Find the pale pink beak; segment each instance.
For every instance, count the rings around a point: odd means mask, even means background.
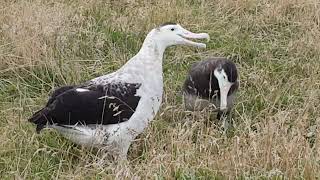
[[[183,29],[183,33],[179,35],[184,38],[184,43],[189,45],[194,46],[201,48],[206,48],[206,44],[202,43],[199,43],[188,40],[189,39],[207,39],[207,43],[210,39],[210,36],[206,33],[194,33],[187,30]],[[186,38],[188,39],[185,39]]]

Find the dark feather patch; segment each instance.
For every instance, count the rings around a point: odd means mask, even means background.
[[[51,95],[51,96],[48,101],[46,106],[50,105],[55,99],[57,96],[63,93],[68,90],[75,88],[77,87],[73,85],[69,85],[67,86],[63,86],[56,89],[55,89]]]
[[[225,60],[222,64],[222,67],[225,71],[228,77],[228,81],[230,82],[234,82],[238,79],[238,75],[236,66],[233,62],[229,60]]]
[[[58,89],[53,93],[46,106],[42,109],[34,114],[29,120],[37,125],[37,131],[40,131],[47,123],[52,124],[68,125],[83,124],[103,124],[103,125],[120,123],[129,120],[133,113],[134,113],[140,99],[140,97],[135,95],[138,88],[140,88],[141,84],[135,84],[123,83],[121,84],[109,84],[105,86],[95,86],[91,85],[86,87],[81,87],[85,91],[77,91],[77,87],[73,88],[69,87],[63,87]]]

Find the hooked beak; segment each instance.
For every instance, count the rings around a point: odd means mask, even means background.
[[[181,35],[180,33],[180,35],[183,39],[183,44],[184,44],[197,47],[202,48],[206,48],[206,44],[202,43],[193,42],[193,41],[187,39],[207,39],[207,43],[210,39],[210,36],[206,33],[193,33],[189,31],[184,29]]]

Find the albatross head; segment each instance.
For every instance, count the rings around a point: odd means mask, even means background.
[[[188,39],[207,39],[208,42],[210,38],[207,33],[194,33],[189,31],[185,29],[180,25],[175,23],[164,23],[158,27],[153,30],[153,32],[152,37],[164,46],[165,48],[169,46],[176,45],[187,45],[202,48],[206,48],[206,44],[202,43],[194,42]]]
[[[218,83],[220,91],[220,109],[221,111],[225,111],[227,108],[227,98],[230,90],[232,86],[236,86],[234,87],[238,88],[238,77],[236,65],[231,61],[229,60],[221,60],[223,61],[218,61],[218,65],[214,70],[214,75],[215,77],[218,81]]]

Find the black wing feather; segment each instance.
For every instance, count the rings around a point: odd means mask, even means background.
[[[51,95],[51,96],[48,101],[46,106],[50,105],[56,98],[56,97],[65,92],[69,90],[78,87],[73,85],[69,85],[67,86],[63,86],[56,89],[55,89]]]
[[[72,125],[79,124],[103,124],[103,125],[120,123],[129,120],[136,108],[141,97],[135,95],[137,90],[142,84],[135,84],[124,83],[120,84],[110,84],[106,86],[91,86],[85,87],[88,91],[81,92],[77,91],[77,88],[69,86],[60,88],[55,91],[44,108],[34,114],[29,120],[31,122],[37,124],[37,133],[48,123],[51,124]]]

